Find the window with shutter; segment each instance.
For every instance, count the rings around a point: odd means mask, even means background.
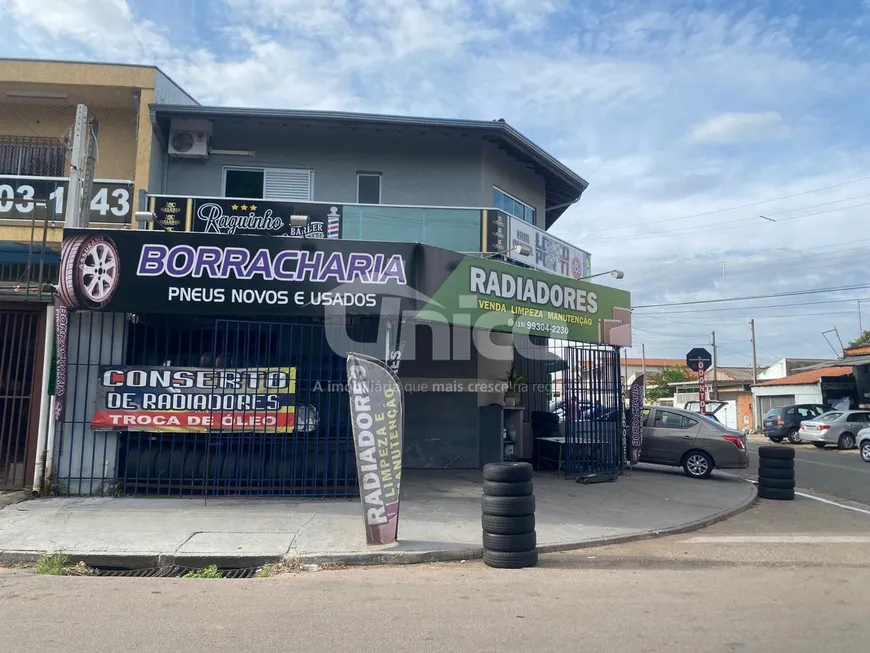
[[[264,199],[307,201],[311,201],[313,185],[313,170],[266,168],[264,172]]]

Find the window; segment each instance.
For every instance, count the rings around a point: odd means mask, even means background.
[[[650,409],[645,407],[642,411],[643,420],[642,421],[643,426],[648,426],[648,422],[650,413]]]
[[[853,422],[861,423],[865,423],[870,422],[870,414],[861,412],[863,413],[852,413],[848,421]]]
[[[655,418],[654,427],[661,428],[683,429],[692,428],[699,423],[695,420],[669,411],[657,410],[655,414]]]
[[[312,200],[313,170],[276,168],[261,168],[225,167],[223,173],[223,197],[308,201]]]
[[[381,173],[357,173],[357,203],[364,204],[381,204]]]
[[[534,225],[535,221],[536,213],[535,209],[511,196],[494,186],[494,199],[495,207],[512,216]]]
[[[62,141],[54,138],[32,137],[0,136],[0,174],[13,175],[47,176],[62,177],[65,172],[65,159],[67,152],[66,144]]]

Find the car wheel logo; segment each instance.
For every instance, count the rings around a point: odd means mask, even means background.
[[[118,286],[120,271],[120,263],[116,246],[112,239],[104,236],[76,236],[65,242],[62,248],[61,277],[58,292],[59,298],[64,305],[72,309],[81,308],[96,310],[104,308],[111,300]]]
[[[579,257],[575,256],[572,260],[571,268],[572,274],[575,279],[580,279],[582,276],[582,263]]]

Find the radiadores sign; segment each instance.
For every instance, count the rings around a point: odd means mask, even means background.
[[[96,403],[96,409],[90,424],[96,430],[162,432],[244,432],[289,433],[295,431],[296,368],[269,368],[223,369],[134,366],[100,366]]]
[[[348,389],[362,507],[368,545],[390,544],[397,540],[403,443],[403,390],[396,375],[387,364],[373,358],[357,354],[350,354],[347,359]]]

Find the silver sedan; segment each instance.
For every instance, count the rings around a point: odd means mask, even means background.
[[[818,448],[822,449],[827,445],[836,445],[840,450],[853,449],[856,443],[856,434],[863,428],[870,426],[870,411],[831,411],[811,420],[802,421],[799,431],[799,436],[802,441],[811,443]]]

